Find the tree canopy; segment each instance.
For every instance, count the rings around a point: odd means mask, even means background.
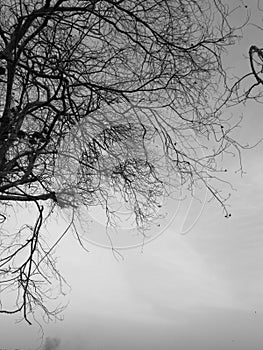
[[[148,223],[157,212],[160,196],[179,191],[182,186],[190,190],[201,182],[223,208],[225,217],[229,215],[224,203],[225,199],[214,184],[219,173],[224,171],[216,161],[226,152],[239,152],[239,145],[231,136],[231,130],[236,126],[221,112],[225,94],[229,92],[226,73],[222,63],[222,56],[226,48],[235,42],[235,32],[228,20],[228,8],[219,0],[32,0],[1,0],[0,7],[0,179],[1,225],[0,280],[3,294],[10,290],[15,291],[15,305],[9,308],[2,305],[1,313],[21,313],[30,324],[30,318],[40,306],[49,319],[56,315],[56,311],[49,311],[45,302],[53,292],[52,277],[63,283],[63,278],[58,272],[49,247],[43,243],[42,231],[43,223],[56,209],[77,211],[83,206],[103,205],[110,221],[114,211],[111,207],[111,191],[121,195],[142,234]],[[38,214],[34,225],[24,224],[17,231],[6,233],[10,208],[18,204],[32,203],[37,208]]]

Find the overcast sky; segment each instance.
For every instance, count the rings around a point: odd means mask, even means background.
[[[64,321],[44,325],[45,337],[49,337],[49,346],[61,350],[119,350],[142,349],[215,350],[219,349],[230,350],[262,350],[263,338],[262,326],[263,322],[263,182],[263,144],[243,154],[243,165],[246,173],[242,178],[234,171],[238,169],[238,162],[228,160],[228,178],[238,191],[233,191],[230,201],[232,217],[226,220],[217,202],[208,203],[202,210],[202,204],[186,200],[178,209],[178,204],[169,202],[166,207],[170,218],[162,223],[165,229],[158,238],[141,248],[121,251],[124,259],[116,260],[111,251],[87,243],[90,253],[85,253],[71,236],[66,237],[57,251],[60,261],[60,269],[73,289],[64,300],[70,302],[64,313]],[[23,323],[15,324],[12,317],[0,316],[0,348],[13,349],[34,349],[39,343],[38,327],[34,325],[30,327]],[[237,114],[244,113],[244,120],[242,126],[236,133],[239,140],[252,144],[263,136],[263,124],[262,105],[250,103],[235,110]],[[238,65],[245,70],[247,64],[241,56],[241,52],[247,53],[250,44],[263,45],[260,41],[263,33],[249,26],[244,33],[244,38],[227,59],[231,65]],[[252,10],[252,16],[258,21],[260,17],[256,9],[257,0],[251,0],[246,3]],[[189,231],[196,218],[199,218]],[[99,224],[95,223],[96,233]],[[176,215],[171,219],[175,211]]]

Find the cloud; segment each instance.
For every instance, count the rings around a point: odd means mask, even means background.
[[[56,338],[51,338],[47,337],[44,345],[43,350],[54,350],[58,348],[60,343],[60,339]]]

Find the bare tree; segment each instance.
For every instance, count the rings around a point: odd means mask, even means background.
[[[233,86],[231,86],[229,93],[229,99],[232,103],[237,104],[241,102],[245,102],[249,100],[255,100],[261,102],[263,94],[262,92],[263,78],[262,72],[263,74],[263,49],[258,47],[255,45],[250,45],[248,52],[248,57],[247,57],[249,61],[250,71],[244,75],[241,76],[241,78],[237,79]]]
[[[244,71],[237,70],[238,72],[235,77],[234,84],[231,84],[229,89],[228,100],[232,104],[246,103],[249,100],[254,100],[260,102],[262,101],[263,94],[262,90],[263,80],[263,48],[258,46],[253,42],[253,38],[251,38],[251,43],[248,49],[248,53],[244,53],[249,67],[249,70],[244,73]],[[252,21],[249,15],[247,20],[252,27],[260,32],[263,30],[262,25]],[[258,0],[257,6],[257,10],[259,13],[263,13],[263,8]],[[249,6],[245,6],[246,9]]]
[[[158,207],[160,196],[184,186],[190,190],[201,181],[222,206],[228,217],[224,199],[213,182],[224,169],[217,165],[217,158],[226,152],[239,152],[239,145],[231,137],[231,131],[235,126],[221,114],[222,97],[227,92],[226,74],[221,62],[222,55],[227,46],[235,42],[234,30],[228,22],[228,8],[218,0],[47,0],[2,0],[0,4],[0,161],[1,251],[0,269],[2,293],[12,290],[16,294],[14,309],[2,306],[1,313],[21,313],[30,324],[29,314],[33,315],[37,307],[41,307],[48,318],[55,316],[59,310],[51,311],[47,309],[46,300],[53,295],[53,282],[56,278],[61,288],[64,281],[57,269],[51,250],[44,242],[41,232],[46,216],[50,216],[54,208],[69,209],[74,213],[82,206],[104,205],[110,221],[114,212],[110,205],[109,188],[120,193],[132,212],[139,229],[143,232]],[[6,233],[4,226],[8,224],[8,211],[18,204],[32,203],[37,208],[38,216],[35,224],[25,224],[13,232]],[[202,150],[202,155],[197,150],[197,146]]]

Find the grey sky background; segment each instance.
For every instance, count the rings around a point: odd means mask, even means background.
[[[226,220],[219,205],[213,201],[207,204],[193,228],[186,234],[181,234],[181,227],[190,227],[193,220],[200,211],[200,203],[194,202],[186,219],[185,212],[189,205],[189,200],[183,203],[174,219],[161,236],[143,248],[122,251],[124,260],[114,258],[111,251],[94,246],[88,245],[90,253],[84,252],[70,235],[65,237],[57,252],[60,261],[59,268],[73,289],[63,300],[69,302],[63,321],[44,325],[45,336],[60,339],[59,350],[128,350],[132,349],[225,350],[262,350],[263,338],[262,326],[263,322],[263,180],[263,143],[253,149],[243,152],[243,166],[246,173],[243,177],[236,173],[238,161],[229,157],[226,161],[228,168],[227,178],[235,188],[229,201],[232,217]],[[24,323],[14,324],[14,318],[0,315],[0,348],[13,349],[33,349],[38,346],[40,334],[36,325],[28,326]],[[262,105],[251,102],[230,111],[238,117],[243,113],[242,127],[235,131],[236,135],[241,142],[253,144],[263,137],[263,120]],[[248,63],[242,55],[246,55],[251,44],[263,46],[262,32],[249,25],[244,31],[244,37],[236,47],[232,47],[225,59],[232,72],[245,72],[249,69]],[[245,1],[251,12],[251,22],[261,23],[263,16],[257,9],[257,0]],[[238,23],[245,18],[246,12],[245,7],[241,7],[232,19]],[[178,204],[169,202],[167,209],[170,213],[178,209]],[[54,224],[54,229],[61,230],[62,226]],[[238,1],[230,1],[229,4],[238,4]]]

